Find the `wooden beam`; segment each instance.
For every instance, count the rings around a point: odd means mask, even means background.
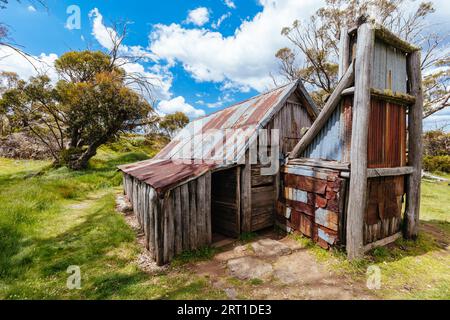
[[[415,103],[415,97],[411,95],[404,93],[398,92],[394,92],[390,90],[383,90],[371,88],[371,96],[380,99],[388,101],[394,103],[402,105],[408,106]],[[344,90],[341,95],[343,96],[354,95],[355,87],[351,87]]]
[[[367,177],[369,178],[378,177],[395,176],[408,175],[413,173],[415,168],[411,167],[397,167],[395,168],[376,168],[368,169],[367,172]]]
[[[354,77],[353,62],[349,67],[341,80],[331,95],[324,107],[315,121],[311,127],[300,140],[298,144],[294,148],[288,157],[291,159],[295,158],[300,155],[316,136],[325,124],[337,106],[341,99],[341,95],[342,91],[348,87],[353,84]]]
[[[340,33],[339,52],[339,68],[338,79],[341,79],[344,75],[348,68],[350,63],[350,37],[348,33],[348,29],[345,27],[343,28],[342,28]]]
[[[395,241],[403,235],[401,234],[403,233],[399,232],[398,233],[371,243],[370,243],[365,246],[364,247],[364,252],[370,251],[371,250],[376,247],[379,247],[384,246]]]
[[[410,87],[410,92],[416,99],[415,104],[410,107],[408,117],[408,131],[409,135],[408,142],[408,164],[414,168],[414,172],[407,178],[406,189],[406,203],[404,219],[405,237],[409,239],[414,239],[418,236],[418,231],[420,204],[421,185],[422,157],[423,146],[422,139],[423,96],[421,68],[421,55],[418,50],[408,55],[407,60],[407,68]]]
[[[327,161],[318,159],[306,158],[296,158],[296,159],[289,160],[288,165],[294,164],[293,165],[299,164],[297,165],[303,165],[315,167],[338,170],[349,170],[349,163],[345,163],[336,161]]]
[[[363,257],[363,235],[364,217],[366,208],[367,188],[367,149],[369,118],[371,97],[370,93],[371,83],[371,77],[374,47],[374,32],[370,24],[366,23],[360,26],[358,30],[358,37],[355,67],[355,92],[353,108],[353,121],[351,143],[351,154],[350,159],[351,165],[349,195],[349,201],[347,211],[347,227],[346,246],[348,258],[351,260]]]

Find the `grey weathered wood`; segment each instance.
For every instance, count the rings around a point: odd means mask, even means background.
[[[198,248],[197,224],[197,209],[196,200],[197,186],[197,182],[198,181],[194,180],[190,182],[189,183],[189,195],[190,215],[189,213],[190,221],[190,230],[189,234],[190,242],[190,249],[193,250]]]
[[[163,233],[164,241],[163,249],[164,255],[164,263],[167,263],[173,256],[173,247],[172,228],[171,224],[173,220],[173,195],[172,191],[168,191],[164,198],[164,203],[163,207],[164,209],[163,213],[164,225]]]
[[[178,187],[173,190],[174,196],[174,227],[175,225],[174,241],[175,245],[174,250],[175,254],[179,254],[182,252],[183,248],[182,222],[182,204],[181,191],[181,187]]]
[[[190,248],[190,237],[189,232],[190,234],[190,216],[189,195],[189,191],[188,184],[186,183],[179,188],[181,188],[181,192],[182,214],[182,234],[183,250],[189,250]]]
[[[197,208],[197,233],[199,246],[204,246],[207,240],[206,233],[206,210],[205,206],[206,202],[205,195],[205,176],[203,175],[197,179],[197,190],[196,194],[197,198],[196,200]]]
[[[401,234],[403,233],[399,232],[392,235],[381,239],[370,243],[365,246],[364,247],[364,252],[370,251],[372,249],[376,247],[384,246],[395,241],[403,235]]]
[[[155,255],[156,261],[158,265],[164,265],[164,233],[165,215],[164,213],[167,200],[166,197],[161,199],[157,198],[157,208],[155,218]]]
[[[340,101],[342,91],[352,85],[354,78],[353,62],[349,67],[344,75],[333,92],[322,110],[316,120],[311,127],[301,139],[297,145],[294,148],[288,157],[291,159],[298,157],[312,141],[320,131],[333,112]]]
[[[380,90],[375,88],[371,88],[371,96],[383,100],[397,104],[407,106],[415,103],[415,97],[411,95],[404,93],[399,92],[395,92],[388,90]],[[346,89],[342,92],[341,96],[346,96],[354,94],[355,88],[351,87]]]
[[[346,27],[342,28],[340,33],[339,52],[339,71],[338,75],[339,79],[341,79],[347,70],[349,66],[350,62],[350,37],[348,33],[348,29]]]
[[[408,131],[409,135],[408,144],[408,164],[414,168],[414,173],[407,177],[406,189],[405,226],[405,237],[411,239],[417,238],[418,230],[420,206],[422,158],[423,143],[422,142],[422,128],[423,106],[423,95],[421,69],[421,56],[419,50],[409,54],[407,61],[407,68],[410,85],[410,94],[416,97],[415,104],[410,107],[408,117]]]
[[[294,165],[303,165],[307,166],[324,168],[328,169],[343,170],[349,170],[349,163],[340,162],[334,161],[328,161],[316,159],[302,158],[295,158],[297,159],[293,159],[288,162],[289,165],[293,164]]]
[[[249,163],[248,154],[247,156],[246,163],[243,167],[241,171],[241,232],[250,232],[251,228],[251,169],[251,164]]]
[[[153,188],[149,186],[149,233],[150,231],[149,238],[149,247],[154,259],[156,259],[155,254],[156,239],[155,238],[155,224],[157,212],[157,201],[158,201],[157,197],[156,192]]]
[[[355,92],[353,108],[353,118],[351,148],[351,166],[349,192],[349,201],[347,211],[347,230],[346,243],[347,255],[350,260],[362,257],[364,240],[363,238],[364,220],[364,216],[366,208],[367,190],[367,146],[370,108],[370,91],[371,85],[370,81],[371,77],[373,59],[374,41],[374,32],[371,26],[367,23],[360,25],[358,32],[358,37],[355,67]]]
[[[397,167],[395,168],[378,168],[368,169],[367,172],[367,177],[369,178],[378,177],[393,176],[408,175],[413,173],[415,168],[411,167]]]
[[[241,184],[240,180],[241,172],[241,167],[237,167],[236,174],[236,183],[237,181],[236,188],[236,225],[237,233],[240,233],[241,228],[240,223],[241,225],[241,216],[240,218],[241,210],[241,196],[240,198],[241,190]]]
[[[212,175],[211,172],[209,172],[205,174],[205,199],[206,221],[206,242],[208,245],[212,244],[212,235],[211,204],[211,179]]]

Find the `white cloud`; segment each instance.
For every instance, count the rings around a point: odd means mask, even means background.
[[[288,41],[281,34],[281,29],[291,24],[295,19],[306,18],[324,3],[313,0],[259,0],[264,9],[250,20],[243,21],[233,35],[225,37],[221,33],[204,29],[187,29],[176,23],[168,25],[158,24],[150,35],[150,48],[154,54],[170,62],[179,62],[188,73],[197,81],[223,82],[227,81],[235,87],[242,86],[250,87],[262,92],[271,86],[273,82],[270,73],[276,74],[278,69],[277,61],[274,55],[279,48],[289,45]]]
[[[31,5],[30,4],[27,8],[28,11],[31,12],[36,12],[37,11],[35,7]]]
[[[143,79],[145,78],[153,87],[152,97],[147,97],[147,99],[166,100],[170,99],[172,95],[170,91],[172,84],[173,77],[168,68],[158,65],[154,65],[150,68],[146,68],[142,63],[133,62],[136,58],[140,58],[140,62],[152,62],[157,60],[157,57],[152,53],[140,46],[134,46],[120,45],[119,52],[123,60],[124,60],[123,67],[127,73],[135,75]],[[118,36],[115,30],[104,25],[103,17],[97,8],[90,11],[89,16],[92,20],[92,34],[102,47],[111,51],[113,44],[113,40],[117,38]]]
[[[47,74],[53,81],[57,81],[57,76],[53,66],[54,66],[54,61],[59,57],[53,53],[47,54],[43,53],[38,56],[26,56],[11,48],[6,46],[0,46],[0,70],[17,73],[22,79],[27,80],[32,76],[36,76],[39,74]]]
[[[186,19],[186,23],[191,23],[197,26],[202,26],[205,24],[209,21],[209,10],[204,7],[200,7],[195,9],[188,12],[188,16]]]
[[[194,108],[192,105],[188,104],[182,96],[178,96],[170,100],[164,100],[159,103],[156,110],[160,115],[164,115],[174,113],[180,111],[186,114],[190,118],[195,118],[200,117],[205,115],[205,112],[203,110]]]
[[[230,17],[231,15],[231,13],[229,12],[227,13],[222,15],[217,21],[212,23],[211,26],[214,29],[218,29],[224,20]]]
[[[212,103],[203,103],[209,108],[220,108],[224,107],[228,105],[235,100],[232,98],[230,93],[225,93],[224,95],[219,97],[217,101]]]
[[[233,0],[224,0],[224,4],[228,7],[232,9],[235,9],[236,7],[236,6]]]

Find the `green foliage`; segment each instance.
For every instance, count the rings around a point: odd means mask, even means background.
[[[423,137],[424,151],[424,155],[429,156],[446,156],[450,155],[450,133],[447,133],[442,130],[436,130],[432,131],[425,132]]]
[[[114,62],[110,56],[101,52],[82,51],[64,53],[55,63],[56,70],[61,79],[54,87],[47,76],[32,77],[28,82],[20,81],[11,88],[5,91],[0,101],[0,109],[9,111],[12,122],[19,122],[43,142],[50,151],[56,164],[65,164],[74,169],[82,169],[87,167],[88,162],[96,153],[99,147],[115,138],[122,131],[132,129],[152,112],[152,108],[140,95],[130,88],[130,84],[124,70],[115,66]]]
[[[186,126],[189,122],[189,118],[182,112],[177,112],[173,114],[169,114],[162,118],[159,123],[160,128],[166,133],[168,137],[173,137],[178,131]]]
[[[253,240],[257,237],[257,234],[253,232],[244,232],[239,235],[239,239],[240,241],[245,243],[249,242]]]
[[[445,155],[447,156],[425,156],[423,159],[423,169],[430,172],[438,171],[441,172],[450,173],[450,155]]]

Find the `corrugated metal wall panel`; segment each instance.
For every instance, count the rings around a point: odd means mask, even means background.
[[[397,92],[407,93],[407,86],[406,57],[405,53],[386,44],[380,41],[375,41],[374,58],[374,66],[372,76],[372,86],[377,89],[383,90],[388,89]]]
[[[309,158],[313,158],[329,160],[342,161],[343,151],[343,138],[341,134],[342,130],[341,126],[342,122],[341,116],[342,108],[342,104],[340,104],[332,114],[327,122],[319,133],[303,153],[301,157]]]

